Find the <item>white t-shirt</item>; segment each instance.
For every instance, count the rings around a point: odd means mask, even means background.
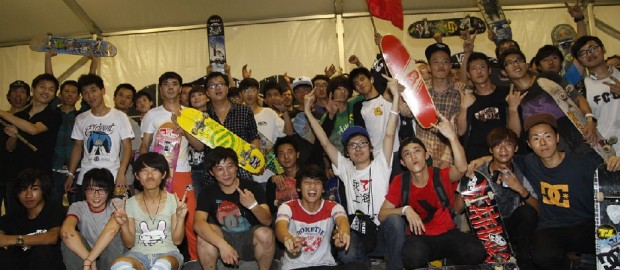
[[[302,206],[300,200],[294,200],[285,203],[279,207],[276,222],[284,220],[289,222],[288,231],[294,236],[304,238],[303,246],[301,252],[298,256],[292,256],[287,251],[284,255],[282,269],[284,270],[311,267],[316,266],[333,266],[337,265],[331,253],[331,237],[333,229],[335,225],[335,219],[340,216],[346,216],[344,209],[341,205],[331,201],[322,200],[321,207],[315,212],[310,212]]]
[[[362,101],[361,115],[362,115],[367,130],[369,134],[369,138],[373,147],[373,153],[376,157],[382,148],[383,140],[386,133],[388,120],[389,120],[392,103],[388,101],[381,95],[380,95],[375,98],[368,100]],[[398,139],[394,139],[393,152],[397,152],[400,145]],[[398,124],[395,134],[398,134]],[[396,123],[400,123],[399,119]]]
[[[141,124],[141,129],[142,133],[152,134],[152,140],[149,151],[152,151],[155,141],[155,134],[161,125],[165,123],[171,122],[172,113],[166,110],[163,105],[149,110],[144,117]],[[191,168],[188,161],[188,141],[182,134],[178,134],[182,137],[181,141],[181,145],[179,149],[179,154],[177,159],[176,172],[190,172]]]
[[[255,120],[257,125],[257,129],[260,134],[261,144],[261,150],[266,153],[265,149],[271,148],[277,139],[277,138],[285,136],[283,131],[284,127],[284,120],[280,118],[276,112],[270,108],[263,108],[259,113],[254,115]],[[274,172],[266,168],[262,175],[253,175],[254,181],[261,183],[265,183],[270,177],[274,175]]]
[[[610,86],[603,84],[605,82],[614,83],[610,77],[599,80],[594,80],[587,76],[584,80],[587,93],[587,99],[592,111],[598,121],[597,128],[603,137],[607,139],[612,136],[616,136],[620,137],[620,95],[615,94],[610,91]],[[616,78],[620,79],[620,73],[617,69],[613,68],[612,76]],[[613,144],[613,146],[617,154],[620,154],[620,143]]]
[[[72,132],[71,138],[75,140],[82,140],[84,144],[83,156],[81,162],[81,173],[78,175],[77,184],[81,186],[83,179],[83,175],[92,168],[108,168],[115,178],[120,166],[120,159],[122,140],[134,138],[134,134],[128,118],[124,112],[112,108],[105,116],[96,116],[89,110],[77,116],[75,122]]]
[[[374,155],[374,159],[367,168],[358,171],[351,160],[338,153],[338,167],[332,163],[332,167],[335,174],[340,177],[344,184],[347,202],[348,213],[352,214],[359,210],[368,215],[374,218],[375,223],[379,226],[378,214],[389,188],[389,178],[391,171],[391,161],[386,161],[385,157],[381,149],[378,154]]]

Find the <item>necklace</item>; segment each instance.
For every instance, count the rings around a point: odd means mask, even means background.
[[[147,212],[150,220],[152,221],[152,225],[154,225],[155,219],[159,210],[159,209],[161,202],[161,192],[160,190],[158,199],[157,210],[155,212],[155,217],[152,217],[150,212],[146,203],[146,199],[143,194],[143,201]]]

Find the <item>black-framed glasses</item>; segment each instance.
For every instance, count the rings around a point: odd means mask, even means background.
[[[101,195],[105,195],[107,194],[107,190],[99,188],[86,188],[85,191],[85,193],[92,195],[94,194]]]
[[[517,59],[507,61],[504,63],[504,67],[506,67],[516,64],[520,64],[525,63],[525,60],[523,58],[519,57],[515,58]]]
[[[368,147],[369,146],[369,142],[367,141],[363,141],[361,142],[355,143],[351,143],[347,144],[347,148],[350,149],[364,149]]]
[[[592,54],[596,52],[597,52],[600,47],[600,45],[596,44],[591,46],[586,49],[578,51],[577,56],[581,58],[587,56],[588,54]]]

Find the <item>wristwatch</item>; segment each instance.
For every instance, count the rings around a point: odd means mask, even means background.
[[[16,245],[21,247],[22,246],[24,245],[24,239],[22,235],[18,235],[16,241]]]

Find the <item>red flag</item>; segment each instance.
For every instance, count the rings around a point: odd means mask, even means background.
[[[370,14],[375,17],[391,21],[393,25],[397,27],[402,30],[404,22],[403,21],[403,13],[402,0],[366,0]]]

